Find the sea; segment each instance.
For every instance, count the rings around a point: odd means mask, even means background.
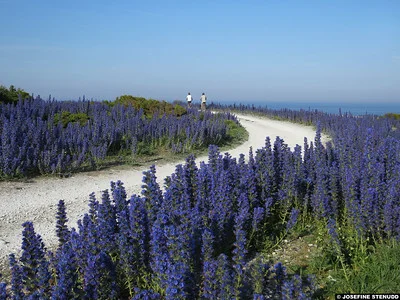
[[[225,101],[221,101],[220,104],[236,104],[253,105],[256,107],[266,107],[270,109],[282,109],[301,110],[299,109],[308,110],[316,110],[321,111],[332,114],[346,113],[350,113],[353,115],[383,115],[387,113],[393,113],[400,114],[400,103],[383,103],[351,103],[329,102],[287,102],[249,101],[241,102]]]

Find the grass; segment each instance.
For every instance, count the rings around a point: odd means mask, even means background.
[[[328,294],[339,293],[398,293],[400,289],[399,285],[400,281],[400,243],[394,240],[381,244],[377,244],[375,249],[363,262],[355,263],[350,270],[348,270],[347,279],[342,270],[333,270],[331,276],[334,280],[327,284],[327,290]]]
[[[262,255],[273,263],[282,262],[287,269],[289,276],[296,274],[305,278],[309,275],[315,275],[318,288],[314,299],[334,299],[335,294],[340,293],[398,293],[400,289],[399,285],[400,281],[400,242],[393,239],[384,242],[376,243],[374,247],[370,247],[369,251],[363,254],[359,253],[352,263],[346,264],[344,269],[337,254],[333,251],[329,237],[326,235],[321,237],[318,233],[319,232],[318,225],[311,222],[301,228],[298,226],[283,240],[278,244],[273,247],[267,246],[264,253]]]
[[[219,146],[221,150],[225,150],[230,149],[242,144],[243,143],[248,140],[249,134],[246,129],[242,126],[235,123],[234,121],[230,120],[226,120],[225,123],[227,125],[228,129],[228,135],[227,139],[221,142]]]

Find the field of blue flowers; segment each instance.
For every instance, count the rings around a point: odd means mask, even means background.
[[[46,174],[60,174],[82,170],[82,168],[93,169],[104,163],[105,159],[112,156],[124,156],[151,155],[155,149],[165,148],[173,153],[186,153],[211,144],[218,144],[227,138],[227,119],[237,123],[236,118],[228,113],[216,116],[209,112],[201,113],[196,110],[190,110],[181,115],[155,113],[150,115],[145,114],[143,110],[121,104],[111,105],[103,102],[85,101],[46,101],[39,98],[33,99],[21,100],[15,104],[0,104],[0,178],[6,178]]]
[[[177,165],[175,172],[165,179],[164,193],[156,181],[156,170],[154,166],[144,173],[142,195],[127,195],[122,182],[111,182],[110,189],[104,191],[100,200],[91,194],[87,212],[74,229],[66,227],[67,209],[63,201],[59,202],[57,217],[58,248],[53,252],[48,252],[30,221],[24,223],[21,257],[10,254],[11,282],[0,284],[0,299],[193,299],[309,299],[322,293],[315,276],[300,274],[290,274],[282,263],[263,260],[259,254],[268,250],[266,246],[299,229],[305,224],[313,224],[316,231],[325,238],[327,251],[339,262],[344,271],[351,268],[363,248],[366,254],[376,246],[400,238],[400,122],[394,118],[386,118],[369,115],[356,117],[349,114],[332,115],[315,111],[268,110],[251,107],[234,108],[242,111],[317,126],[315,141],[290,149],[280,137],[273,141],[267,137],[263,149],[250,150],[246,161],[244,154],[237,159],[221,154],[216,146],[209,146],[209,161],[197,166],[192,155],[188,156],[185,164]],[[321,143],[321,131],[329,134],[333,140],[325,145]]]

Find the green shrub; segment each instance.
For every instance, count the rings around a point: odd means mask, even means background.
[[[111,106],[117,104],[121,104],[126,106],[130,105],[134,107],[136,110],[143,109],[144,113],[147,118],[151,118],[155,114],[161,114],[159,115],[168,114],[173,114],[179,117],[187,113],[185,108],[177,104],[172,104],[165,101],[161,101],[153,99],[147,99],[143,97],[137,97],[130,95],[123,95],[116,98],[115,102],[103,101]]]
[[[54,123],[57,124],[61,121],[64,128],[66,128],[69,123],[73,123],[77,122],[78,123],[82,126],[84,126],[90,118],[87,114],[83,113],[72,113],[68,111],[63,111],[60,113],[58,113],[54,115]]]
[[[396,120],[400,120],[400,114],[392,113],[387,113],[382,117],[394,119]]]
[[[185,108],[179,105],[175,105],[174,108],[174,114],[179,117],[180,116],[184,115],[187,112]]]
[[[29,93],[25,92],[24,90],[19,88],[17,90],[12,84],[8,90],[5,86],[0,86],[0,103],[14,103],[18,102],[20,96],[23,100],[24,99],[30,96]]]

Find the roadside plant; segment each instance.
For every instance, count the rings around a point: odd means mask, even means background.
[[[31,297],[78,298],[84,295],[93,299],[311,299],[321,292],[330,297],[335,284],[328,282],[328,274],[348,291],[361,292],[392,292],[394,287],[378,280],[371,270],[376,267],[388,281],[390,270],[394,279],[399,275],[397,256],[400,233],[400,146],[399,121],[393,118],[379,118],[372,116],[354,117],[348,114],[330,115],[314,111],[275,111],[253,108],[252,112],[287,120],[298,121],[316,126],[316,139],[309,144],[305,141],[303,152],[299,145],[292,150],[278,136],[272,144],[270,138],[266,138],[264,147],[249,154],[248,162],[243,155],[236,159],[227,154],[222,155],[216,146],[210,146],[208,162],[196,163],[192,155],[165,180],[164,191],[160,188],[155,166],[144,172],[142,194],[128,197],[122,182],[112,182],[110,190],[103,191],[100,202],[93,193],[89,197],[89,210],[77,224],[77,229],[65,227],[67,218],[65,202],[59,201],[56,232],[60,243],[54,254],[48,254],[40,236],[36,234],[31,221],[23,224],[23,241],[20,256],[10,255],[11,281],[8,286],[0,285],[0,294],[17,299]],[[321,259],[315,279],[300,268],[296,270],[272,256],[266,261],[261,258],[290,243],[290,239],[300,239],[302,233],[315,237]],[[12,126],[18,118],[10,107],[4,108],[3,126],[10,129],[9,136],[1,135],[6,142],[2,148],[3,159],[17,148],[8,138],[19,136]],[[213,117],[203,113],[198,138],[203,141],[220,130],[217,124],[205,125]],[[46,163],[40,166],[58,168],[68,164],[67,153],[55,161],[52,151],[41,154]],[[123,118],[127,123],[143,121],[143,112],[138,113],[140,117],[130,119],[122,107],[115,106],[110,112],[114,119]],[[168,138],[172,140],[177,152],[190,144],[180,131],[177,137],[168,131]],[[86,147],[100,158],[109,140],[105,139],[94,145],[86,141]],[[155,135],[159,134],[155,120],[168,123],[166,115],[141,125]],[[18,160],[8,160],[1,166],[10,174],[22,166]],[[104,123],[91,129],[93,134],[101,136],[105,128],[113,128],[113,123]],[[93,105],[96,115],[106,118],[100,106]],[[325,144],[322,139],[323,132],[330,133],[331,143]],[[118,140],[118,131],[109,130],[108,134],[113,141]],[[158,146],[161,140],[149,138],[148,142]],[[192,125],[181,120],[188,129]],[[67,124],[67,128],[80,125]],[[61,125],[54,130],[62,131]]]

